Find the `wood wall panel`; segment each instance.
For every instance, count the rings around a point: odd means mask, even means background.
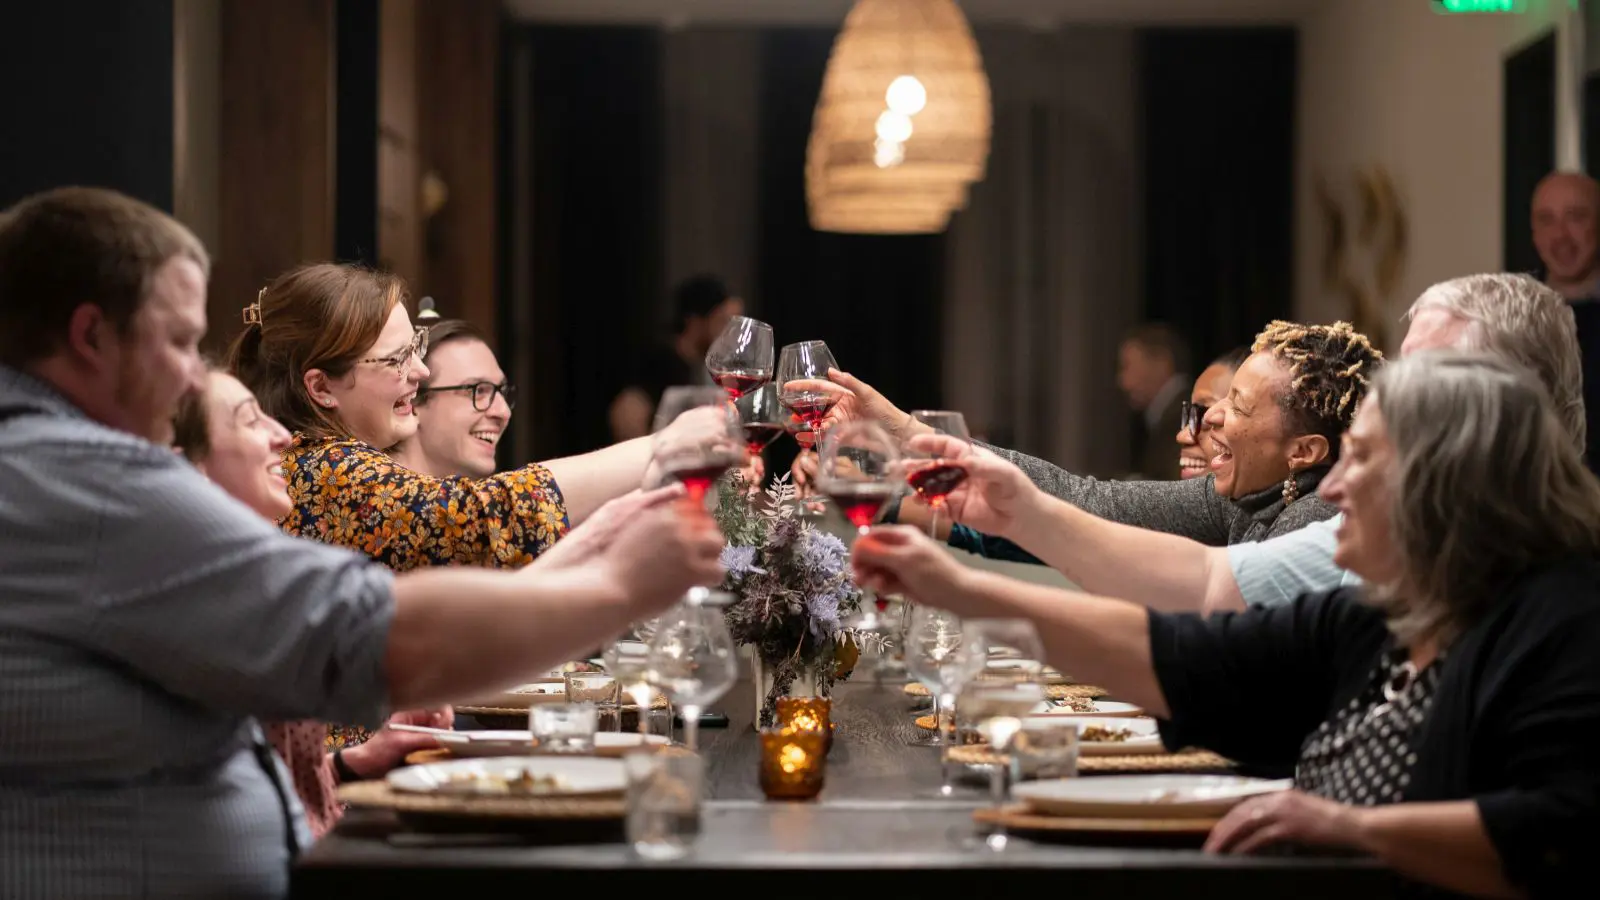
[[[418,146],[418,0],[382,0],[379,22],[379,55],[377,161],[377,254],[380,267],[404,277],[416,290],[423,286],[423,226],[418,206],[421,173]]]
[[[334,0],[230,0],[222,5],[220,72],[220,147],[218,237],[210,296],[210,343],[221,348],[241,329],[240,311],[272,277],[301,262],[330,259],[334,252]]]
[[[424,272],[419,291],[434,296],[443,315],[467,319],[494,337],[497,320],[497,158],[499,110],[496,97],[501,18],[498,0],[454,0],[450,3],[424,2],[418,5],[418,43],[419,139],[424,172],[435,171],[448,189],[448,200],[426,223]]]

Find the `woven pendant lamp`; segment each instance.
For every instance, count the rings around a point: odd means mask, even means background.
[[[814,116],[807,157],[807,197],[814,229],[870,233],[925,233],[946,228],[950,211],[965,207],[968,186],[983,177],[988,155],[991,124],[990,93],[978,50],[965,20],[953,0],[857,0],[834,44]],[[943,216],[930,211],[944,205]]]

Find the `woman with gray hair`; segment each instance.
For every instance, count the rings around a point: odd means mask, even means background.
[[[1588,473],[1542,386],[1524,371],[1491,355],[1435,353],[1403,360],[1381,373],[1346,437],[1346,451],[1320,489],[1344,514],[1336,558],[1369,585],[1303,596],[1290,605],[1210,616],[1156,613],[1130,603],[1026,584],[961,566],[914,528],[877,527],[854,548],[854,564],[860,582],[879,591],[904,593],[963,615],[1026,617],[1037,624],[1049,660],[1152,712],[1168,747],[1204,746],[1248,765],[1295,765],[1295,789],[1244,801],[1215,826],[1206,847],[1213,852],[1248,852],[1283,844],[1369,853],[1414,881],[1475,896],[1555,895],[1580,882],[1600,829],[1600,565],[1600,484]],[[990,487],[985,502],[1011,502]],[[1248,708],[1272,710],[1270,716],[1244,716]]]

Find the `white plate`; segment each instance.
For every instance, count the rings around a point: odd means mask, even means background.
[[[421,793],[480,795],[504,795],[489,782],[481,780],[484,776],[506,780],[526,775],[537,777],[554,776],[560,784],[536,795],[541,796],[589,796],[619,794],[625,790],[626,778],[621,760],[586,757],[521,756],[457,760],[406,767],[391,771],[386,779],[394,790]]]
[[[1053,716],[1049,719],[1076,725],[1081,733],[1084,728],[1090,726],[1111,729],[1125,729],[1133,733],[1126,740],[1113,742],[1107,741],[1079,741],[1079,751],[1081,756],[1114,756],[1164,753],[1165,749],[1160,739],[1158,725],[1154,719],[1133,717],[1129,718],[1102,716]]]
[[[1164,818],[1219,817],[1247,797],[1286,789],[1292,782],[1214,775],[1163,774],[1159,775],[1098,776],[1091,778],[1071,778],[1026,782],[1013,787],[1013,794],[1032,810],[1043,814],[1093,818]]]
[[[458,757],[495,757],[512,756],[531,753],[531,733],[526,730],[484,730],[458,732],[436,736],[439,743],[448,748]],[[641,746],[644,740],[637,732],[596,732],[595,737],[596,753],[604,754]],[[665,736],[651,734],[647,742],[652,745],[664,745],[670,742]]]
[[[1039,716],[1093,716],[1125,718],[1146,716],[1145,711],[1136,705],[1117,701],[1095,700],[1093,712],[1080,712],[1067,705],[1056,706],[1052,703],[1042,704],[1034,709],[1030,715]]]

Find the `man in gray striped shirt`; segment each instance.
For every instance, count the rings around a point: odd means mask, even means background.
[[[111,192],[70,187],[33,197],[0,214],[0,898],[284,897],[291,861],[308,836],[298,804],[254,717],[313,718],[377,726],[391,705],[416,708],[514,682],[671,605],[689,586],[719,582],[717,529],[646,495],[601,512],[536,563],[515,573],[445,568],[397,576],[352,552],[287,536],[212,485],[169,447],[175,406],[204,374],[197,348],[205,329],[206,255],[189,231],[152,207]]]

